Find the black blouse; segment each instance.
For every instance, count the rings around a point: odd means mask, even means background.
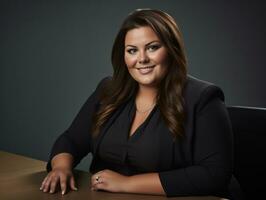
[[[164,165],[163,170],[170,170],[173,166],[173,159],[168,159],[165,163],[160,162],[158,155],[164,153],[164,154],[173,158],[174,154],[173,147],[173,139],[160,117],[160,111],[156,106],[154,108],[146,119],[130,137],[129,135],[130,129],[133,122],[136,111],[136,107],[133,99],[128,101],[106,132],[99,146],[99,159],[111,163],[107,166],[112,166],[112,170],[118,171],[126,175],[130,175],[148,172],[156,172],[162,169],[162,164]],[[162,144],[160,140],[161,137],[167,137],[166,143]]]
[[[90,132],[92,125],[92,114],[99,108],[99,96],[102,86],[108,83],[108,78],[102,80],[95,91],[88,99],[68,129],[58,137],[51,151],[50,161],[55,155],[66,151],[74,156],[74,167],[79,163],[81,159],[89,153],[93,154],[93,160],[90,168],[91,174],[103,169],[110,169],[125,175],[130,175],[149,172],[158,172],[162,186],[168,196],[216,195],[222,197],[228,197],[228,187],[232,174],[232,132],[228,114],[224,102],[224,98],[222,90],[213,84],[199,80],[188,75],[187,83],[184,91],[185,109],[186,115],[184,136],[175,140],[161,117],[159,106],[155,106],[145,121],[140,126],[130,138],[129,133],[134,117],[136,110],[134,99],[130,99],[116,110],[104,125],[96,138],[92,138]],[[47,167],[47,171],[51,170],[51,164],[49,160]]]

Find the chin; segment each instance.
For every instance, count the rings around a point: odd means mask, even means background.
[[[155,85],[156,81],[153,79],[145,78],[147,79],[142,78],[144,79],[138,79],[137,81],[140,85],[147,86],[151,86]]]

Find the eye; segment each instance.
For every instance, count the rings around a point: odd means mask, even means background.
[[[130,54],[134,54],[138,51],[136,50],[138,49],[132,48],[125,50]]]
[[[161,47],[162,46],[158,44],[155,44],[148,46],[148,49],[147,47],[148,51],[154,52],[152,51],[155,51]]]

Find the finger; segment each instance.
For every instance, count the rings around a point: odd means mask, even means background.
[[[93,181],[91,184],[92,188],[93,187],[98,184],[96,181]]]
[[[92,183],[94,179],[95,180],[97,175],[95,174],[91,176],[91,181]]]
[[[97,176],[96,175],[92,175],[91,178],[91,185],[94,186],[92,185],[96,184],[96,178]]]
[[[76,191],[77,189],[75,182],[74,176],[71,176],[70,179],[70,187],[71,189]]]
[[[50,193],[54,193],[57,185],[58,184],[58,180],[59,178],[60,177],[56,176],[51,179],[50,188]]]
[[[50,188],[51,176],[49,176],[44,184],[43,191],[43,192],[47,192],[49,189]]]
[[[60,177],[60,183],[62,194],[63,195],[66,193],[67,185],[66,181],[67,183],[67,176],[65,174],[61,174]]]
[[[47,175],[42,182],[41,185],[40,190],[42,190],[46,181],[47,181],[48,177]]]
[[[105,190],[105,184],[101,182],[100,182],[96,184],[92,187],[92,190]]]
[[[98,183],[99,185],[99,178],[97,182],[96,178],[93,178],[91,184],[93,186],[97,185]]]
[[[96,187],[94,186],[104,183],[104,177],[98,177],[98,179],[94,179],[92,183],[92,187]]]

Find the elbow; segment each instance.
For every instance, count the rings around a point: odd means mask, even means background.
[[[205,195],[218,195],[218,196],[225,193],[228,189],[229,184],[231,179],[232,173],[229,171],[228,171],[221,169],[217,170],[216,168],[215,172],[213,171],[208,170],[205,181],[201,183],[199,188],[202,194]]]
[[[227,195],[228,187],[231,177],[231,171],[223,168],[200,166],[190,166],[192,167],[184,168],[172,171],[168,171],[159,173],[160,179],[165,192],[168,197],[181,196],[199,196],[204,195],[204,196],[208,195],[221,196],[223,197]]]

